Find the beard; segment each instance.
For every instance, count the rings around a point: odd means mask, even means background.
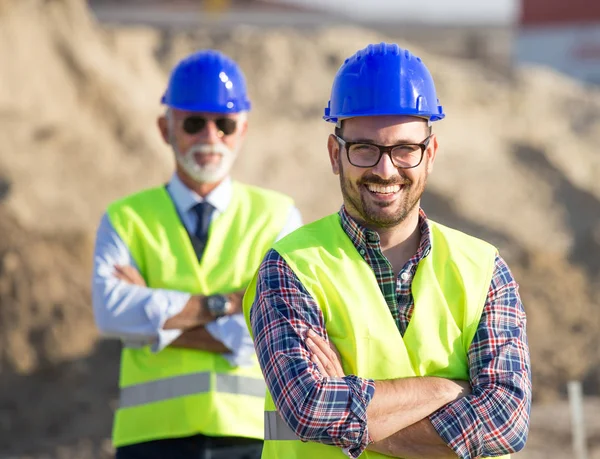
[[[367,174],[355,183],[345,176],[342,164],[340,162],[340,184],[345,206],[354,211],[365,226],[372,229],[379,228],[392,228],[403,222],[419,203],[427,182],[427,173],[417,182],[401,176],[386,180],[373,174]],[[385,186],[391,186],[398,185],[402,186],[399,199],[392,202],[373,202],[367,199],[369,191],[364,189],[367,183]]]
[[[198,183],[214,183],[218,182],[227,176],[230,171],[237,156],[237,152],[233,151],[223,144],[198,144],[191,147],[184,153],[180,152],[173,140],[171,146],[175,154],[176,161],[189,176]],[[196,160],[196,154],[215,154],[221,156],[221,160],[217,163],[210,163],[203,165],[199,164]]]

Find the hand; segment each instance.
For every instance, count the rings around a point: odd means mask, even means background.
[[[231,304],[230,310],[228,311],[228,315],[243,313],[243,298],[245,291],[235,292],[227,295],[228,299],[230,300]]]
[[[146,287],[147,285],[145,281],[138,271],[132,266],[128,265],[115,265],[115,277],[121,280],[130,284],[137,285],[142,287]]]
[[[328,343],[316,333],[312,330],[309,330],[306,341],[307,345],[312,352],[311,361],[316,364],[323,376],[331,378],[340,378],[345,376],[345,374],[341,364],[341,357],[332,342]]]
[[[453,382],[457,384],[462,390],[458,397],[459,398],[461,398],[471,394],[472,393],[472,389],[471,385],[469,381],[459,380],[453,380]]]

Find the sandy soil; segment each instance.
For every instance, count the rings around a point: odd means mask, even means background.
[[[102,27],[93,21],[82,0],[0,0],[0,135],[3,140],[0,163],[0,458],[102,458],[110,456],[110,426],[116,395],[119,344],[98,339],[91,312],[89,285],[94,230],[107,204],[116,197],[168,179],[172,165],[171,152],[161,143],[154,125],[168,69],[187,52],[202,47],[218,47],[239,61],[247,74],[254,106],[247,145],[235,167],[234,175],[241,180],[288,192],[294,197],[307,222],[339,208],[338,182],[328,169],[325,144],[331,126],[320,120],[333,75],[343,59],[368,43],[394,38],[370,31],[348,27],[310,30],[242,28],[224,31],[165,32],[146,28]],[[600,457],[600,354],[599,275],[600,264],[600,160],[600,93],[549,71],[533,68],[499,74],[493,66],[431,54],[417,45],[403,44],[421,55],[433,72],[448,119],[436,126],[442,149],[423,204],[430,217],[496,243],[516,274],[526,306],[535,386],[531,438],[520,458],[572,457],[565,386],[569,379],[581,379],[590,398],[586,410],[591,459]]]

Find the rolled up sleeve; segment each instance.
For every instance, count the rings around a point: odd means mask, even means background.
[[[470,376],[473,393],[448,405],[428,417],[438,433],[460,458],[473,458],[483,456],[496,456],[518,452],[524,447],[528,436],[531,401],[531,377],[530,360],[526,334],[526,316],[518,291],[518,286],[505,262],[498,255],[494,274],[479,326],[469,350]]]
[[[306,334],[310,328],[328,340],[321,310],[280,255],[273,250],[268,253],[259,270],[256,297],[250,312],[250,320],[257,354],[268,387],[279,413],[289,427],[301,440],[318,442],[339,447],[352,457],[358,457],[368,445],[369,438],[367,429],[366,410],[375,390],[373,381],[355,376],[348,376],[341,378],[324,378],[310,358],[310,352],[305,343]]]
[[[181,334],[181,330],[163,330],[164,322],[182,311],[190,297],[190,293],[161,289],[155,289],[133,285],[122,281],[115,276],[115,265],[130,265],[138,269],[127,247],[110,223],[108,217],[104,215],[98,228],[94,256],[92,287],[92,300],[95,320],[98,328],[104,336],[119,338],[127,345],[145,345],[150,344],[153,351],[158,352],[167,346]]]

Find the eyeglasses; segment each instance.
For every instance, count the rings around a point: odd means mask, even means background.
[[[343,147],[345,146],[349,162],[356,167],[367,168],[376,166],[379,162],[384,154],[388,154],[393,165],[398,168],[407,169],[417,167],[422,161],[424,153],[428,146],[432,135],[430,135],[420,143],[408,144],[401,144],[389,146],[383,146],[371,143],[355,142],[349,142],[336,135],[335,136]]]
[[[187,134],[194,135],[202,131],[206,126],[209,120],[207,118],[200,116],[189,116],[183,120],[183,129]],[[223,117],[224,118],[218,118],[213,120],[219,132],[220,136],[227,136],[232,134],[236,131],[237,125],[236,119]]]

